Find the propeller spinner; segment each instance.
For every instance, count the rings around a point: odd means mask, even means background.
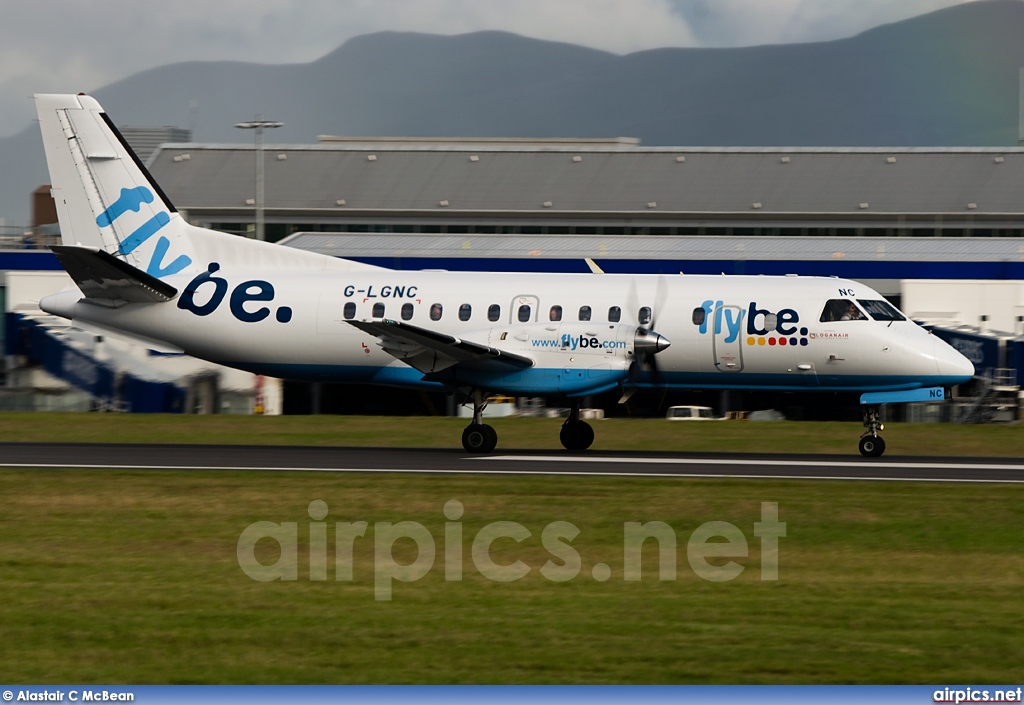
[[[646,328],[640,327],[636,329],[634,337],[634,349],[637,355],[652,356],[668,348],[672,344],[669,340],[660,334]]]

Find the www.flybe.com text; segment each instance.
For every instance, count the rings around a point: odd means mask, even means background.
[[[574,350],[583,349],[626,349],[626,341],[606,340],[601,340],[597,337],[575,336],[565,334],[559,339],[532,339],[532,347],[539,347],[554,348]]]

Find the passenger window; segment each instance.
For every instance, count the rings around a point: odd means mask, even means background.
[[[836,299],[827,301],[819,320],[821,322],[830,322],[856,320],[867,320],[866,316],[863,314],[853,301],[846,299]]]
[[[592,314],[592,310],[590,306],[581,306],[579,310],[578,319],[580,321],[590,321]]]
[[[706,310],[702,307],[698,307],[693,310],[692,315],[692,323],[699,326],[704,324],[706,319]]]
[[[640,308],[638,312],[638,321],[640,325],[648,325],[652,319],[652,315],[651,308],[646,306]]]
[[[562,307],[558,305],[550,307],[549,316],[549,321],[560,321],[562,318]]]
[[[613,306],[609,308],[608,314],[608,318],[609,322],[616,323],[620,321],[621,317],[621,308],[617,306]]]
[[[430,308],[430,319],[433,321],[437,321],[441,319],[443,311],[443,306],[439,303],[433,303]]]
[[[494,322],[498,321],[500,317],[500,305],[496,304],[489,305],[487,317],[489,321]]]
[[[385,314],[385,306],[383,302],[378,302],[373,305],[372,310],[372,317],[377,318],[383,318]]]
[[[348,302],[344,305],[343,312],[343,317],[346,319],[352,319],[355,317],[356,309],[356,304],[353,302]]]
[[[519,306],[518,313],[518,320],[521,322],[529,322],[531,318],[531,308],[528,304],[524,304]]]
[[[767,313],[764,317],[764,329],[768,332],[772,332],[776,330],[778,326],[778,315],[775,313]]]
[[[903,321],[907,319],[901,313],[886,300],[864,300],[858,299],[857,301],[864,307],[872,318],[877,321]]]
[[[414,307],[412,303],[404,303],[401,309],[401,318],[404,320],[409,320],[413,317]]]
[[[472,307],[469,303],[465,303],[460,306],[458,314],[460,321],[469,321],[472,313]]]

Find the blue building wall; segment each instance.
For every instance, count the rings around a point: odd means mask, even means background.
[[[598,258],[597,262],[607,273],[651,273],[724,274],[831,276],[858,279],[972,279],[1005,280],[1024,279],[1024,262],[1004,261],[957,262],[939,261],[848,260],[844,259],[814,260],[672,259],[654,259]],[[444,269],[452,271],[475,271],[585,273],[590,271],[582,258],[545,258],[423,257],[392,256],[388,257],[352,257],[356,261],[399,270]],[[62,270],[52,252],[39,250],[0,251],[0,270]]]

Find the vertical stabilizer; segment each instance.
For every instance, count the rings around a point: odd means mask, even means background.
[[[91,96],[81,95],[36,95],[36,103],[63,243],[98,248],[125,261],[152,276],[159,278],[180,272],[192,265],[187,226],[114,127],[97,101]]]

